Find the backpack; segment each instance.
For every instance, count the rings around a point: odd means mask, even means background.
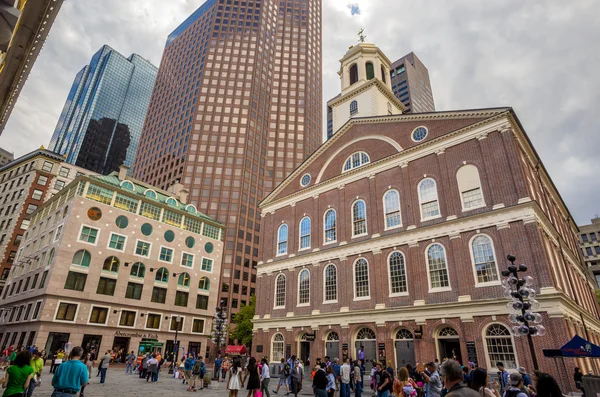
[[[290,368],[289,364],[285,364],[284,369],[284,374],[286,377],[290,375]]]
[[[196,361],[194,365],[192,370],[193,374],[200,374],[202,365],[201,366],[202,362],[199,360],[197,361]]]
[[[504,397],[517,397],[522,391],[518,389],[509,389],[505,391]]]
[[[205,377],[204,376],[206,372],[206,367],[204,363],[204,362],[201,361],[201,369],[200,373],[201,377]]]

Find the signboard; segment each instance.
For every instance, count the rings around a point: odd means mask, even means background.
[[[256,348],[256,352],[258,353],[262,353],[263,351],[263,345],[257,345]]]
[[[478,365],[477,362],[477,355],[475,342],[466,342],[467,351],[468,357],[468,361],[474,363],[475,367],[479,366]]]
[[[305,335],[304,333],[304,341],[308,341],[311,342],[316,340],[316,333],[310,334],[306,333]]]
[[[343,349],[347,350],[349,345],[347,344],[349,343],[342,343],[342,349]]]
[[[415,329],[413,335],[414,335],[414,339],[422,339],[423,333],[422,328],[418,329]]]

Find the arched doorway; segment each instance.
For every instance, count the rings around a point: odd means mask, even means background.
[[[358,331],[356,338],[355,345],[355,356],[358,360],[359,355],[359,351],[362,347],[364,352],[365,362],[364,364],[367,371],[370,371],[373,366],[372,361],[377,358],[377,349],[376,336],[374,331],[369,328],[363,328]]]
[[[397,331],[394,338],[395,349],[396,359],[396,363],[397,369],[403,367],[409,364],[414,367],[416,362],[415,357],[413,334],[407,329],[402,328]]]
[[[298,357],[306,366],[310,361],[311,357],[310,353],[311,349],[311,343],[314,338],[307,337],[307,333],[302,333],[299,338],[298,343],[299,344],[298,349],[299,355],[298,353]]]
[[[336,332],[332,331],[327,334],[325,345],[325,355],[330,357],[332,360],[337,357],[339,358],[339,352],[340,354],[339,345],[339,336]]]
[[[462,363],[461,351],[460,344],[459,334],[453,327],[449,326],[445,326],[438,331],[437,336],[438,357],[440,361],[447,357],[452,359],[453,358]]]

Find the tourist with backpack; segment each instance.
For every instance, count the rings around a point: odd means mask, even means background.
[[[528,394],[523,391],[523,379],[520,373],[514,372],[509,375],[508,380],[508,387],[502,397],[528,397]]]
[[[203,363],[200,356],[194,362],[193,366],[190,372],[190,377],[189,386],[187,391],[191,391],[195,392],[197,391],[198,379],[200,378],[201,385],[200,389],[203,390],[202,383],[203,382],[202,369]]]
[[[503,363],[501,362],[497,362],[496,366],[498,370],[498,376],[500,388],[500,392],[503,396],[504,392],[508,389],[509,374],[506,370]]]
[[[276,390],[272,390],[274,394],[278,394],[279,391],[282,385],[286,387],[286,395],[289,395],[290,391],[289,386],[288,388],[287,378],[290,374],[289,373],[289,368],[287,372],[287,374],[285,369],[287,365],[284,358],[281,358],[279,368],[279,379],[278,384]]]
[[[393,387],[393,392],[396,397],[417,397],[417,385],[415,381],[410,378],[408,370],[405,366],[399,369],[398,377],[394,380]]]

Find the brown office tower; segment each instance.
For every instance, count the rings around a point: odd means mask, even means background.
[[[435,108],[428,70],[418,57],[412,52],[394,62],[391,67],[391,75],[392,89],[395,95],[406,106],[406,113],[415,113],[434,112]]]
[[[134,165],[134,175],[143,181],[165,189],[179,179],[189,190],[191,203],[227,226],[226,245],[219,289],[229,313],[235,313],[254,293],[260,230],[258,203],[318,147],[322,139],[321,34],[321,0],[256,1],[208,0],[168,36]]]

